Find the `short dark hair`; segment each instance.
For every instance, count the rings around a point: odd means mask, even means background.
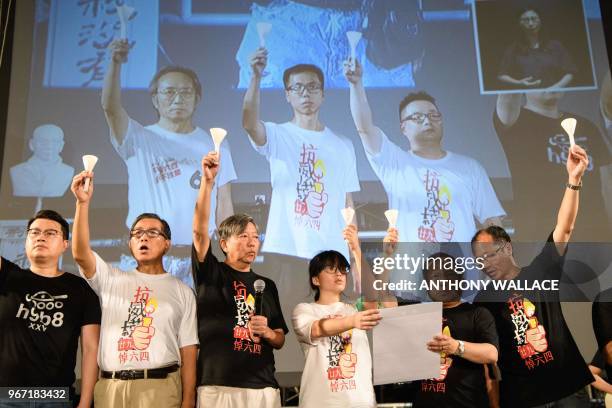
[[[27,229],[29,229],[31,225],[35,220],[40,219],[47,219],[59,223],[61,227],[63,237],[64,241],[69,239],[69,225],[65,218],[62,217],[57,211],[44,209],[39,211],[28,221],[27,225]]]
[[[496,243],[510,243],[511,239],[509,235],[504,228],[494,225],[493,225],[486,228],[480,229],[475,233],[471,241],[472,245],[476,242],[480,235],[487,234],[491,236]]]
[[[515,13],[516,19],[516,20],[520,20],[521,16],[525,13],[529,11],[532,11],[537,14],[541,22],[542,20],[542,15],[541,10],[540,10],[536,7],[535,7],[528,5],[524,5],[522,6],[517,8]]]
[[[306,72],[313,73],[317,76],[321,84],[322,89],[324,89],[324,75],[322,70],[318,66],[311,64],[298,64],[286,69],[283,74],[283,82],[286,89],[289,85],[290,76],[292,75]]]
[[[158,83],[161,77],[169,73],[177,72],[185,75],[189,77],[193,83],[194,89],[198,99],[201,99],[202,93],[202,86],[196,73],[192,69],[181,66],[172,65],[174,66],[168,66],[161,69],[157,72],[151,80],[149,86],[149,91],[151,95],[157,94],[158,88]]]
[[[432,103],[438,110],[438,107],[435,98],[426,92],[424,91],[420,91],[416,92],[410,93],[403,98],[399,105],[399,116],[401,121],[402,112],[412,101],[426,101]]]
[[[165,235],[166,239],[171,240],[171,230],[169,225],[166,220],[163,219],[158,215],[154,213],[142,213],[136,217],[131,226],[129,231],[133,231],[135,227],[138,222],[144,219],[154,219],[159,221],[162,225],[162,233]]]
[[[423,278],[428,281],[430,280],[429,274],[432,270],[436,269],[436,264],[435,260],[439,260],[443,261],[447,259],[451,259],[454,266],[455,264],[456,257],[453,256],[445,252],[437,252],[425,258],[427,259],[423,267]],[[463,273],[457,273],[453,271],[454,275],[453,276],[457,275],[461,279],[463,279]],[[443,267],[443,262],[439,262],[442,264],[442,270],[446,270]]]
[[[333,250],[328,250],[319,253],[309,261],[309,283],[311,288],[315,293],[315,301],[319,300],[320,293],[319,288],[312,282],[312,278],[318,276],[327,267],[343,269],[349,269],[350,265],[347,259],[340,252]]]

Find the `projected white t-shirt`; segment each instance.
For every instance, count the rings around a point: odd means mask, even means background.
[[[383,135],[381,150],[377,155],[366,154],[373,169],[381,181],[388,195],[389,207],[400,210],[397,225],[401,242],[469,242],[476,231],[475,217],[481,224],[488,218],[506,215],[482,166],[472,158],[447,151],[445,157],[436,160],[424,159],[411,152],[403,150],[388,140],[387,136]]]
[[[345,137],[337,135],[327,127],[322,131],[312,131],[303,129],[289,122],[281,124],[265,122],[267,141],[263,146],[252,145],[258,152],[266,157],[270,164],[272,191],[271,203],[263,248],[263,252],[276,253],[310,259],[317,253],[323,250],[336,250],[342,253],[348,258],[348,248],[342,237],[342,230],[345,225],[340,211],[346,205],[346,193],[360,190],[356,166],[355,152],[352,143]]]
[[[114,371],[130,369],[159,368],[180,362],[180,348],[198,344],[195,294],[192,289],[171,274],[151,275],[136,271],[122,271],[105,262],[98,254],[94,253],[96,260],[96,272],[92,279],[85,279],[101,300],[102,316],[100,342],[98,361],[101,369],[105,371]],[[79,266],[79,271],[84,279],[84,275]]]
[[[183,134],[168,131],[155,124],[145,127],[130,118],[127,132],[123,143],[119,144],[111,132],[111,141],[116,150],[126,163],[128,171],[128,194],[129,208],[126,224],[129,228],[136,217],[145,212],[152,212],[157,214],[168,222],[171,228],[173,244],[192,245],[192,219],[201,178],[201,158],[214,149],[214,145],[211,136],[198,127],[191,133]],[[211,235],[216,228],[215,218],[218,187],[237,179],[227,139],[221,145],[221,166],[212,193],[209,231]]]
[[[322,305],[315,303],[299,303],[294,310],[292,318],[294,330],[305,356],[305,363],[301,381],[300,394],[300,407],[361,407],[368,408],[376,406],[374,390],[372,383],[372,362],[367,335],[365,331],[358,329],[352,329],[335,336],[311,339],[311,327],[314,322],[321,319],[333,317],[343,317],[355,314],[357,310],[351,305],[339,302],[329,305]]]

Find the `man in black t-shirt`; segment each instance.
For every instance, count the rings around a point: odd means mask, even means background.
[[[568,157],[570,145],[569,137],[561,125],[563,119],[572,117],[577,119],[575,134],[575,142],[586,150],[589,160],[589,165],[584,175],[583,201],[580,222],[573,235],[573,240],[587,242],[612,240],[612,224],[604,204],[604,197],[612,198],[612,185],[602,181],[602,173],[606,171],[604,167],[612,163],[612,158],[601,133],[597,126],[589,120],[578,115],[560,110],[559,103],[564,93],[558,92],[533,92],[525,94],[526,106],[521,106],[522,94],[502,94],[498,96],[496,108],[493,118],[494,127],[505,152],[511,174],[514,199],[512,204],[511,215],[515,231],[514,242],[538,241],[549,232],[548,228],[555,223],[554,214],[550,209],[556,207],[559,199],[558,181],[564,174],[563,168]]]
[[[414,408],[489,408],[486,389],[484,364],[496,363],[498,356],[498,339],[494,319],[490,312],[485,308],[461,302],[461,289],[458,290],[428,290],[429,297],[434,301],[443,303],[443,315],[442,333],[434,337],[427,345],[429,350],[440,354],[441,372],[439,378],[422,380],[418,390],[414,404]],[[429,282],[446,281],[460,281],[464,276],[451,269],[432,267],[424,270],[424,279]],[[442,260],[442,265],[454,264],[454,257],[444,253],[439,253],[428,257],[427,263]]]
[[[219,168],[218,153],[211,152],[202,161],[202,178],[194,216],[192,258],[194,281],[196,287],[200,345],[201,349],[198,364],[198,407],[252,407],[257,408],[280,407],[280,395],[274,375],[275,365],[273,350],[282,348],[288,330],[283,317],[276,287],[273,281],[254,273],[251,268],[260,247],[258,231],[252,218],[245,214],[230,216],[219,225],[220,246],[227,258],[220,263],[211,252],[208,230],[211,190]],[[255,314],[255,293],[254,285],[259,279],[265,282],[261,303],[261,314]]]
[[[499,336],[500,350],[499,365],[503,379],[499,384],[499,399],[501,407],[533,407],[553,402],[555,407],[588,407],[588,399],[582,400],[575,395],[594,380],[576,345],[563,316],[558,294],[551,296],[536,292],[514,291],[479,293],[475,301],[490,310],[495,319]],[[541,253],[527,267],[519,268],[514,257],[509,235],[501,227],[490,227],[477,232],[472,241],[474,255],[483,260],[485,273],[494,280],[539,281],[543,279],[560,279],[563,271],[563,261],[576,219],[583,174],[590,164],[585,150],[577,145],[570,149],[566,167],[569,178],[558,213],[556,225]]]
[[[74,373],[79,336],[82,340],[82,379],[80,407],[89,407],[92,401],[94,385],[98,375],[97,356],[101,313],[98,298],[83,279],[75,275],[61,271],[58,267],[59,260],[69,245],[69,226],[65,219],[55,211],[42,210],[29,220],[25,247],[30,269],[23,269],[4,258],[0,258],[0,387],[66,387],[70,391],[64,397],[74,399]],[[72,402],[65,402],[66,407],[73,407]]]

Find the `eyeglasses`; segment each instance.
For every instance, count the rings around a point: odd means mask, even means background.
[[[495,258],[502,249],[506,247],[507,242],[504,242],[504,244],[497,248],[494,252],[488,254],[484,254],[480,257],[484,260],[489,260]]]
[[[520,18],[520,21],[524,23],[533,22],[540,22],[540,18],[538,17],[523,17],[525,18]]]
[[[310,82],[312,83],[304,84],[298,83],[292,86],[286,88],[286,90],[295,94],[301,95],[305,91],[303,90],[307,90],[309,94],[319,94],[322,90],[322,84],[315,82]]]
[[[195,97],[195,90],[192,88],[165,88],[157,91],[156,93],[164,98],[168,100],[173,100],[178,95],[185,99],[189,100]]]
[[[130,237],[138,239],[142,238],[142,236],[146,234],[147,237],[153,239],[159,237],[167,238],[165,234],[161,231],[156,229],[146,229],[148,230],[141,229],[138,229],[130,231]]]
[[[416,113],[410,115],[401,120],[400,123],[404,123],[404,122],[409,120],[419,125],[424,123],[426,117],[431,121],[436,122],[441,121],[443,115],[439,112],[433,112],[425,114],[425,113],[416,112]]]
[[[60,236],[63,232],[53,229],[48,229],[43,231],[39,229],[35,228],[31,229],[28,229],[27,232],[28,237],[33,238],[37,238],[41,236],[41,234],[46,238],[52,238]]]
[[[342,275],[346,275],[349,273],[350,269],[348,268],[341,268],[337,267],[331,268],[332,267],[327,267],[323,269],[323,273],[324,272],[330,275],[335,275],[339,273]]]

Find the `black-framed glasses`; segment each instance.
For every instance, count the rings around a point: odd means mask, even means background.
[[[498,247],[494,252],[488,254],[484,254],[480,257],[484,260],[489,260],[495,258],[498,254],[507,244],[507,242],[504,242],[504,244]]]
[[[350,272],[350,268],[332,267],[327,267],[323,269],[323,273],[324,272],[330,275],[335,275],[339,273],[342,275],[346,275]]]
[[[130,231],[130,237],[138,239],[142,238],[145,233],[147,237],[152,239],[160,237],[167,238],[165,234],[161,231],[156,229],[137,229]]]
[[[167,88],[161,89],[157,91],[157,94],[169,100],[172,100],[178,95],[185,99],[190,99],[194,98],[195,94],[195,90],[192,88],[171,88]]]
[[[54,238],[59,236],[62,235],[62,232],[54,229],[41,230],[37,228],[30,228],[32,229],[27,229],[27,233],[28,237],[33,238],[37,238],[41,236],[41,235],[45,237],[46,238]]]
[[[437,122],[441,121],[443,115],[439,112],[431,112],[426,114],[420,112],[416,112],[402,119],[401,119],[400,123],[404,123],[404,122],[409,120],[417,124],[423,124],[427,117],[430,121]]]
[[[301,95],[305,89],[310,94],[317,94],[321,92],[323,88],[321,84],[317,82],[311,82],[307,84],[298,83],[286,88],[286,90],[295,94]]]

